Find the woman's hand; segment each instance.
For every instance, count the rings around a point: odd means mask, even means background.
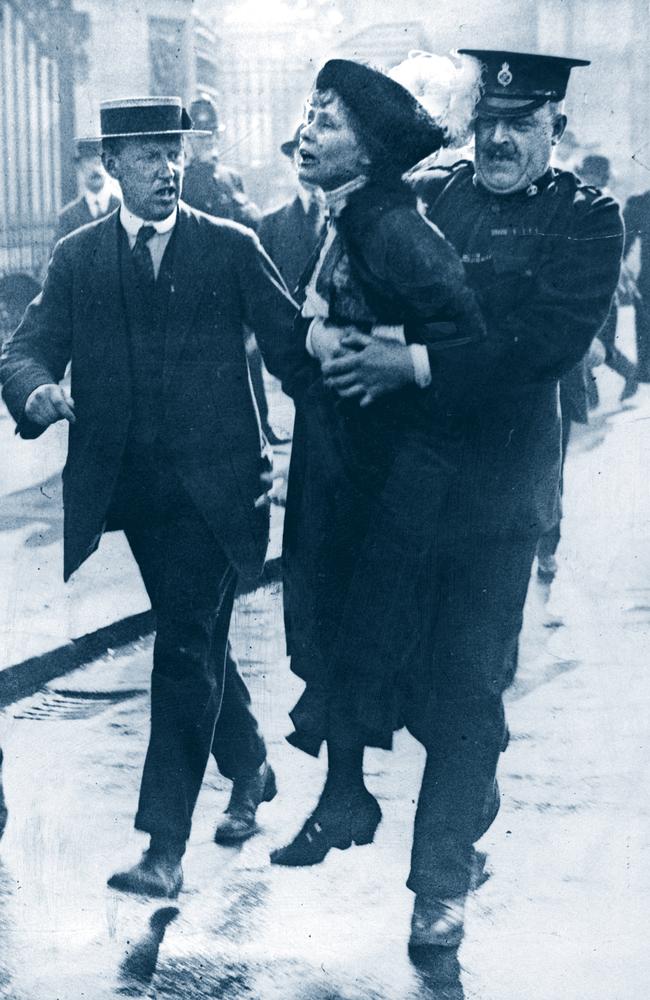
[[[409,347],[396,341],[370,336],[354,330],[343,337],[339,348],[332,358],[322,363],[322,372],[326,385],[343,398],[359,398],[359,405],[365,407],[384,394],[393,392],[416,381]]]

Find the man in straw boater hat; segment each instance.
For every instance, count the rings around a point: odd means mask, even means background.
[[[488,334],[483,341],[431,356],[431,389],[440,401],[463,409],[459,468],[439,523],[439,543],[430,586],[435,690],[431,699],[410,705],[408,725],[426,747],[427,759],[416,817],[409,887],[416,894],[410,943],[412,954],[458,944],[462,938],[465,900],[478,875],[474,845],[490,825],[498,810],[497,763],[508,742],[502,695],[514,677],[522,613],[538,537],[556,518],[561,450],[558,379],[583,357],[606,319],[618,280],[623,231],[616,201],[582,184],[573,173],[553,170],[550,157],[567,124],[562,108],[571,69],[585,61],[502,51],[464,50],[482,69],[482,88],[475,119],[475,162],[462,161],[451,168],[421,170],[415,184],[430,217],[460,254],[469,282],[476,293]],[[335,389],[378,393],[381,389],[378,357],[368,346],[324,364],[323,373]],[[384,387],[389,392],[396,376],[387,358]]]
[[[151,835],[150,846],[137,866],[110,879],[112,887],[143,894],[175,897],[182,883],[181,863],[207,759],[212,751],[222,773],[234,781],[230,805],[215,834],[218,843],[241,840],[254,833],[257,806],[275,796],[275,779],[227,640],[237,577],[255,578],[261,572],[268,538],[267,469],[246,369],[244,326],[254,327],[268,365],[290,391],[306,356],[291,334],[295,308],[280,278],[252,232],[231,222],[214,220],[179,203],[183,174],[183,136],[191,131],[191,122],[177,97],[148,97],[101,104],[103,161],[124,192],[121,210],[66,237],[55,248],[44,286],[6,347],[0,368],[4,398],[23,438],[35,438],[60,418],[70,422],[69,452],[64,477],[64,576],[66,580],[98,546],[103,530],[124,529],[148,591],[157,620],[152,680],[151,729],[135,826]],[[59,384],[71,360],[72,397]]]

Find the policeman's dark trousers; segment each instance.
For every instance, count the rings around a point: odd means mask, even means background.
[[[572,421],[563,412],[562,419],[562,436],[561,445],[562,451],[560,481],[560,502],[555,523],[539,536],[537,548],[537,555],[543,559],[555,554],[559,546],[561,538],[562,504],[562,500],[564,485],[564,472],[567,452],[571,433]]]
[[[190,832],[192,816],[210,753],[214,755],[221,774],[233,780],[252,776],[266,758],[266,749],[251,711],[248,691],[240,676],[228,642],[228,634],[237,576],[205,521],[170,468],[142,467],[142,463],[127,463],[118,483],[109,526],[124,530],[149,595],[156,619],[151,690],[151,728],[135,826],[159,840],[182,848]]]
[[[408,888],[417,893],[446,899],[466,893],[470,886],[473,845],[489,827],[498,810],[499,797],[496,774],[500,753],[505,749],[508,737],[502,695],[514,677],[523,611],[537,538],[478,538],[466,539],[441,554],[436,576],[437,608],[433,620],[435,689],[422,715],[415,705],[407,726],[426,748],[427,757],[417,809]]]

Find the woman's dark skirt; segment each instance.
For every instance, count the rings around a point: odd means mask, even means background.
[[[432,599],[431,582],[440,514],[455,470],[456,446],[452,434],[432,431],[431,414],[420,414],[411,389],[361,409],[356,402],[341,401],[319,381],[312,386],[297,411],[288,491],[283,554],[285,623],[292,670],[305,681],[305,691],[290,715],[295,729],[288,742],[317,757],[323,740],[352,741],[390,749],[394,730],[402,725],[403,705],[426,695],[431,669],[427,656]]]

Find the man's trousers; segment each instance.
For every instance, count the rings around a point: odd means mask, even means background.
[[[181,848],[190,833],[192,815],[210,754],[214,755],[221,774],[234,780],[252,776],[265,760],[266,750],[250,707],[250,698],[231,652],[228,635],[237,576],[211,530],[168,463],[158,456],[154,461],[131,456],[125,460],[114,495],[108,527],[123,529],[142,575],[156,619],[151,690],[151,727],[135,827]]]
[[[446,898],[464,894],[470,886],[473,844],[484,834],[498,811],[499,797],[496,774],[499,757],[507,744],[508,736],[502,695],[514,678],[524,605],[536,546],[536,538],[491,538],[478,536],[447,545],[438,558],[433,586],[437,604],[433,618],[434,678],[428,703],[421,708],[414,703],[407,719],[408,728],[426,746],[427,758],[417,810],[408,887],[417,893]]]

